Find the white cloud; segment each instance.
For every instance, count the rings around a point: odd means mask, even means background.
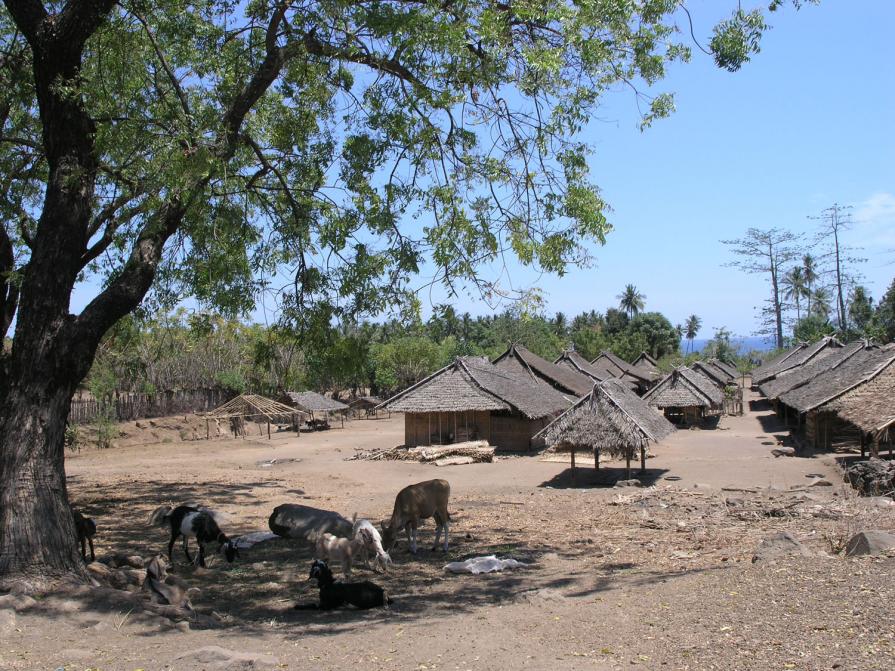
[[[856,205],[853,218],[856,224],[855,231],[859,233],[861,239],[860,243],[866,248],[876,246],[887,248],[895,248],[895,195],[887,192],[878,192]]]

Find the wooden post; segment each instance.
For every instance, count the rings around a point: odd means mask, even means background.
[[[427,430],[426,441],[424,444],[428,445],[431,444],[431,412],[427,412]]]
[[[640,452],[640,461],[641,465],[640,472],[645,474],[646,470],[646,454],[645,447],[641,445]]]
[[[210,424],[208,419],[206,419],[206,426],[207,432],[206,430],[207,435],[205,439],[210,440]]]
[[[594,463],[595,471],[599,471],[599,466],[600,452],[599,448],[594,448],[593,452],[594,456]]]
[[[860,433],[860,442],[861,458],[864,459],[866,452],[866,439],[865,435],[862,430]]]
[[[268,438],[270,441],[271,437],[270,422],[268,419],[267,426],[267,430]]]
[[[626,479],[631,479],[631,450],[626,450]]]
[[[340,413],[341,419],[341,428],[344,428],[345,414],[346,413],[342,412]]]
[[[438,415],[438,430],[439,428],[438,445],[443,444],[442,423],[442,414],[439,410]]]
[[[871,448],[871,457],[875,458],[879,458],[879,435],[875,434],[872,441]]]
[[[574,485],[575,479],[576,464],[575,457],[575,450],[573,445],[571,452],[571,480]]]
[[[454,419],[454,429],[453,440],[456,444],[457,440],[457,413],[455,412],[453,413]]]

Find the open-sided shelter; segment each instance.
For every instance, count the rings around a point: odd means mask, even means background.
[[[552,387],[526,373],[496,367],[486,359],[475,357],[459,357],[452,363],[384,402],[380,407],[405,414],[405,445],[409,447],[434,444],[445,444],[483,439],[501,450],[530,450],[532,437],[554,417],[569,407],[571,401]]]
[[[543,381],[562,393],[578,398],[589,393],[592,388],[594,380],[581,372],[550,362],[535,354],[520,344],[514,343],[502,354],[493,360],[493,364],[499,368],[528,374],[535,378]]]
[[[243,422],[248,421],[261,423],[266,421],[268,438],[271,437],[270,424],[290,424],[298,432],[298,420],[307,413],[274,400],[256,394],[243,394],[223,404],[217,408],[203,415],[206,419],[207,437],[210,437],[210,420],[227,420],[235,434],[240,433]]]
[[[672,424],[631,390],[621,380],[611,379],[596,385],[590,394],[582,398],[547,426],[540,434],[548,445],[559,451],[569,451],[571,455],[571,466],[574,472],[576,451],[593,452],[595,468],[599,469],[600,454],[626,459],[627,477],[630,477],[630,462],[639,451],[641,462],[641,470],[645,470],[645,460],[649,445],[660,441],[675,430]]]
[[[362,415],[368,417],[376,415],[376,409],[382,402],[381,398],[371,395],[357,397],[349,401],[348,405],[351,411],[357,416]]]
[[[644,395],[644,400],[651,406],[662,410],[666,417],[675,423],[689,425],[698,425],[706,416],[719,414],[723,407],[724,401],[723,392],[710,380],[702,374],[687,367],[679,367],[675,369]]]

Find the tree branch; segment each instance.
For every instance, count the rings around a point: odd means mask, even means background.
[[[9,274],[14,271],[14,257],[12,243],[6,230],[5,226],[0,226],[0,351],[2,351],[2,342],[8,330],[17,308],[19,288],[10,280]]]

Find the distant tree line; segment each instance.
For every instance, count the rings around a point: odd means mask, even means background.
[[[308,388],[346,394],[367,390],[383,395],[407,387],[460,355],[497,356],[513,341],[551,361],[570,346],[590,361],[606,349],[629,361],[645,351],[657,359],[680,359],[680,340],[685,335],[692,345],[702,322],[692,314],[685,327],[673,325],[661,312],[644,311],[646,297],[630,284],[619,298],[619,307],[584,312],[571,317],[559,312],[552,316],[527,312],[522,304],[496,315],[478,316],[459,312],[450,305],[436,305],[430,318],[337,323],[310,338],[281,326],[264,326],[227,319],[219,315],[182,309],[141,319],[133,315],[119,322],[103,341],[85,386],[99,396],[119,391],[151,392],[189,388],[224,388],[236,393],[250,391],[273,395],[283,390]]]

